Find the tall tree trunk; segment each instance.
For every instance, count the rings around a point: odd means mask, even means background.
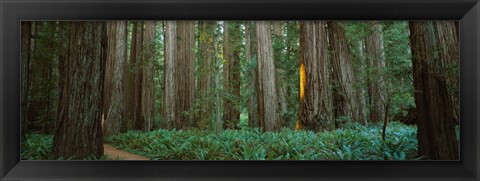
[[[142,72],[142,78],[141,83],[142,81],[141,101],[142,105],[141,118],[141,122],[143,122],[142,130],[149,131],[152,127],[153,112],[154,100],[154,95],[153,66],[155,46],[155,21],[145,21],[145,32],[144,36],[143,49],[145,52],[143,55],[143,60],[141,68]]]
[[[275,66],[276,70],[276,77],[277,85],[276,89],[277,93],[277,99],[279,110],[280,117],[282,125],[286,125],[286,119],[288,107],[287,108],[286,91],[287,91],[286,86],[287,83],[285,77],[285,73],[281,66],[282,64],[281,60],[284,55],[283,50],[279,49],[280,50],[274,50],[274,57],[276,64]],[[282,47],[284,43],[284,40],[282,26],[282,21],[273,21],[273,34],[277,41],[280,45],[277,47]]]
[[[124,68],[124,91],[125,97],[124,95],[125,103],[125,117],[126,123],[124,128],[123,128],[125,131],[134,128],[134,121],[135,99],[135,88],[134,69],[134,65],[136,50],[137,38],[136,33],[137,35],[137,27],[136,23],[131,24],[132,30],[130,36],[130,54],[128,60],[125,67]],[[127,21],[127,27],[129,26]],[[128,48],[128,43],[127,46]]]
[[[299,110],[299,96],[299,88],[300,88],[299,84],[292,84],[289,82],[300,82],[299,70],[300,60],[299,41],[300,43],[300,31],[299,22],[295,21],[290,21],[285,24],[287,24],[285,41],[286,43],[286,58],[294,65],[299,65],[294,68],[285,67],[285,77],[287,82],[286,87],[286,95],[288,107],[289,110]],[[298,119],[298,112],[289,111],[286,122],[287,122],[288,127],[292,127],[292,122],[296,124],[296,122]],[[298,45],[298,50],[296,49]]]
[[[370,110],[369,117],[371,122],[377,123],[383,121],[384,109],[384,96],[386,92],[384,90],[384,79],[382,75],[382,71],[385,67],[385,61],[383,47],[383,36],[378,23],[379,22],[373,21],[370,25],[368,30],[369,34],[365,38],[365,48],[367,64],[368,82],[368,88],[370,104]]]
[[[211,96],[211,81],[213,69],[214,56],[214,43],[213,39],[215,28],[213,21],[199,21],[200,32],[199,45],[201,61],[200,66],[200,73],[199,88],[200,94],[200,108],[199,121],[203,122],[206,126],[210,126],[212,116],[211,112],[213,107]]]
[[[28,64],[25,68],[28,72],[27,77],[25,77],[28,89],[26,93],[28,93],[27,97],[28,101],[26,104],[26,119],[25,126],[28,126],[27,130],[33,130],[44,133],[50,134],[55,114],[54,116],[53,104],[57,102],[52,96],[55,92],[54,65],[56,65],[56,51],[51,51],[56,49],[55,36],[56,22],[33,22],[30,29],[31,35],[30,34],[31,40],[29,43],[29,57]]]
[[[22,58],[21,67],[21,103],[21,111],[22,109],[21,117],[22,123],[21,121],[22,129],[22,140],[25,133],[26,135],[28,119],[27,113],[29,98],[28,100],[29,90],[29,79],[30,71],[29,64],[30,66],[31,45],[30,47],[31,41],[31,30],[32,22],[28,21],[22,21],[21,24],[21,54]]]
[[[367,72],[368,67],[365,55],[364,40],[360,40],[356,42],[358,47],[355,47],[358,53],[359,59],[358,57],[359,64],[356,65],[358,66],[354,66],[354,71],[359,76],[356,76],[356,85],[357,89],[356,93],[357,95],[357,99],[359,103],[360,115],[362,117],[363,123],[364,125],[368,125],[368,121],[369,119],[367,113],[368,112],[369,112],[368,106],[369,102],[369,97],[370,99],[368,88],[369,88]]]
[[[44,109],[43,114],[45,115],[46,119],[45,119],[41,129],[43,133],[52,134],[54,125],[54,119],[56,115],[54,109],[54,105],[56,105],[57,99],[52,96],[56,93],[56,87],[55,82],[56,80],[53,73],[56,71],[56,67],[58,60],[57,61],[56,51],[49,51],[46,56],[44,61],[45,65],[43,72],[44,82],[44,86],[46,86],[42,101],[44,105]],[[51,33],[47,37],[46,44],[49,50],[56,50],[57,48],[55,40],[56,40],[55,33]],[[56,22],[47,22],[48,26],[47,32],[55,32],[57,26]]]
[[[221,102],[220,91],[222,86],[220,80],[220,65],[222,64],[222,60],[219,60],[217,54],[218,56],[218,50],[217,37],[215,31],[213,34],[214,49],[215,75],[215,89],[216,87],[215,96],[215,128],[217,135],[220,134],[222,127],[222,120],[221,109],[222,105]],[[214,25],[214,29],[218,28],[217,27],[217,23],[215,21]]]
[[[333,130],[335,125],[331,108],[331,94],[329,88],[329,68],[327,64],[326,51],[327,36],[325,29],[325,22],[321,21],[316,22],[310,21],[304,21],[300,23],[300,109],[296,126],[296,129],[304,129],[316,131]]]
[[[255,127],[258,125],[257,120],[257,113],[256,92],[257,94],[256,85],[256,69],[252,68],[248,76],[248,90],[249,94],[247,102],[248,106],[247,105],[248,115],[248,125],[251,127]],[[252,61],[252,51],[250,29],[252,21],[246,21],[245,24],[245,50],[246,62],[249,63]]]
[[[240,113],[239,107],[236,103],[236,99],[240,98],[240,54],[239,50],[240,34],[240,25],[236,22],[230,22],[224,21],[224,46],[223,53],[224,63],[223,67],[224,81],[224,91],[227,95],[224,101],[224,113],[223,117],[224,121],[223,125],[224,129],[232,129],[236,128],[239,121]]]
[[[460,100],[459,83],[460,77],[459,66],[460,68],[459,61],[460,57],[459,53],[460,49],[459,48],[458,21],[451,22],[449,21],[438,21],[433,24],[440,29],[442,29],[438,31],[438,40],[439,46],[443,52],[442,56],[446,58],[442,58],[441,61],[445,68],[445,76],[447,84],[447,89],[450,96],[452,111],[453,109],[453,119],[456,124],[459,124],[460,110]]]
[[[331,79],[333,87],[333,103],[335,119],[337,120],[336,127],[340,127],[345,122],[349,120],[356,121],[365,124],[365,123],[358,108],[358,102],[356,91],[352,88],[355,82],[355,78],[353,73],[351,53],[350,52],[343,28],[336,22],[328,21],[327,26],[329,42],[329,46],[331,53],[332,67],[332,77]]]
[[[260,127],[265,131],[274,131],[279,130],[280,126],[280,121],[278,110],[276,87],[275,64],[273,57],[272,36],[270,23],[266,21],[256,21],[255,24],[256,28],[257,44],[257,66],[259,86],[258,92],[259,122]]]
[[[101,127],[101,120],[103,101],[103,92],[104,70],[106,59],[106,27],[105,22],[69,22],[68,45],[66,52],[65,59],[60,67],[60,97],[59,102],[56,128],[53,146],[53,156],[56,157],[83,159],[92,156],[99,158],[103,155],[103,137]]]
[[[29,102],[28,105],[27,118],[29,127],[28,130],[33,130],[40,131],[41,127],[38,126],[41,124],[35,124],[36,121],[44,124],[46,116],[46,110],[47,106],[45,98],[49,92],[48,91],[48,78],[46,74],[50,71],[49,67],[50,62],[49,55],[52,52],[44,52],[47,48],[48,44],[45,36],[43,32],[45,28],[45,22],[34,22],[32,26],[31,35],[32,38],[30,51],[31,55],[29,63],[29,73],[28,82],[29,92],[28,98]]]
[[[107,23],[108,27],[107,31],[108,33],[108,37],[107,54],[105,71],[104,92],[104,98],[108,96],[108,99],[104,99],[104,109],[103,113],[105,121],[102,126],[104,135],[110,135],[119,133],[122,123],[125,118],[125,114],[124,85],[124,77],[125,65],[127,61],[127,21],[112,21]]]
[[[144,85],[143,84],[143,64],[144,66],[143,54],[145,53],[143,48],[144,38],[144,21],[136,22],[137,30],[135,35],[136,37],[135,48],[135,53],[133,57],[134,83],[134,93],[135,97],[134,110],[134,130],[144,130],[145,124],[143,117],[143,111],[142,94]]]
[[[431,159],[436,160],[455,160],[459,159],[459,149],[455,134],[454,113],[454,109],[452,109],[452,100],[448,90],[449,67],[456,63],[450,59],[458,60],[458,44],[455,33],[455,26],[453,22],[419,21],[409,21],[410,35],[410,41],[412,53],[414,85],[418,132],[417,130],[419,155],[427,156]]]
[[[177,50],[176,55],[175,72],[176,100],[176,119],[174,124],[177,129],[190,127],[193,122],[193,115],[192,109],[194,105],[194,93],[195,89],[194,72],[194,53],[195,44],[194,29],[194,21],[177,21]]]
[[[175,50],[177,41],[176,42],[177,25],[176,21],[166,21],[165,25],[164,52],[165,59],[164,68],[164,109],[163,111],[165,128],[169,130],[173,128],[177,128],[179,126],[175,125],[176,111],[175,112],[176,104],[175,79],[176,71],[175,66],[176,54]]]
[[[231,61],[230,46],[229,23],[231,22],[225,21],[223,23],[223,61],[222,59],[223,65],[223,92],[227,94],[227,95],[230,94],[231,87],[230,86],[230,67]],[[225,97],[223,101],[224,106],[223,107],[223,129],[224,129],[228,128],[226,126],[230,119],[231,112],[232,110],[231,106],[232,106],[230,101],[228,97]]]
[[[36,59],[35,55],[36,45],[37,28],[39,23],[37,22],[32,22],[30,28],[29,56],[29,60],[26,68],[28,71],[26,79],[26,83],[27,91],[26,100],[29,100],[26,104],[26,130],[30,130],[33,128],[33,124],[34,120],[37,116],[37,111],[40,110],[35,107],[37,107],[32,99],[33,99],[32,92],[33,83],[35,82],[33,79],[33,75],[34,73],[32,69],[34,63]]]
[[[235,45],[235,50],[233,50],[232,55],[232,61],[230,65],[231,67],[231,74],[232,72],[231,78],[232,88],[232,92],[231,92],[235,101],[230,101],[232,108],[230,117],[229,121],[230,121],[227,125],[228,128],[233,129],[238,129],[238,124],[240,120],[240,105],[238,100],[240,100],[240,88],[241,84],[240,75],[240,56],[239,47]],[[238,26],[236,26],[236,30],[240,30]],[[241,41],[237,40],[236,39],[236,43],[239,43]]]

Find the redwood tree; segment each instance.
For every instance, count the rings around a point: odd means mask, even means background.
[[[21,24],[21,55],[22,59],[21,64],[21,108],[22,111],[21,116],[22,123],[21,121],[22,129],[22,137],[25,133],[26,135],[27,127],[27,111],[28,107],[27,107],[29,100],[28,101],[29,83],[29,77],[30,67],[29,69],[30,61],[30,54],[31,34],[31,30],[32,22],[28,21],[22,21]]]
[[[256,87],[257,89],[256,78],[256,72],[255,68],[252,68],[248,73],[248,81],[247,85],[249,94],[247,102],[248,106],[247,105],[248,117],[248,125],[251,127],[256,127],[258,126],[257,113],[258,109],[257,108],[257,103],[256,96],[257,92]],[[252,22],[250,21],[246,21],[245,24],[245,52],[246,62],[249,63],[253,60],[253,53],[255,52],[253,47],[251,35],[251,27]],[[252,37],[255,38],[255,36]]]
[[[103,137],[101,127],[101,120],[103,101],[102,97],[103,93],[104,69],[106,60],[106,22],[90,21],[88,22],[69,22],[68,38],[67,39],[68,43],[64,60],[60,62],[59,69],[60,74],[59,93],[60,94],[57,115],[56,129],[54,137],[53,150],[53,156],[56,157],[83,159],[92,156],[99,158],[103,155]]]
[[[114,134],[118,133],[125,118],[125,112],[124,87],[124,79],[125,65],[127,62],[127,21],[112,21],[107,23],[108,27],[107,30],[108,34],[107,57],[105,70],[104,93],[104,107],[103,116],[105,121],[102,126],[105,135]]]
[[[175,66],[176,54],[175,50],[177,41],[176,40],[177,29],[177,25],[176,21],[165,21],[164,42],[164,93],[164,107],[163,105],[164,126],[166,129],[179,128],[176,124],[177,122],[175,121],[176,117],[175,111],[176,105],[175,98],[176,100],[175,83],[175,79],[176,71]]]
[[[194,27],[195,21],[177,21],[177,36],[175,68],[175,100],[175,121],[174,125],[177,129],[190,127],[193,123],[193,119],[192,110],[194,103],[194,93],[195,89],[194,72],[194,57],[195,53],[194,50],[195,46]]]
[[[141,111],[140,122],[144,124],[140,127],[145,131],[149,131],[152,127],[153,117],[154,96],[153,65],[154,61],[155,41],[155,21],[145,21],[145,30],[144,35],[143,50],[141,68],[142,73],[141,78],[142,85],[141,90],[141,97],[142,109]]]
[[[287,106],[286,94],[287,90],[285,72],[282,68],[282,57],[284,57],[283,45],[285,41],[283,35],[283,21],[273,21],[272,24],[274,45],[276,43],[278,44],[273,47],[279,47],[274,49],[274,56],[276,72],[276,83],[277,99],[279,112],[282,126],[286,124],[288,107]]]
[[[367,35],[365,38],[365,48],[367,64],[368,80],[368,90],[370,106],[370,110],[369,117],[371,122],[377,123],[383,121],[384,109],[385,98],[384,97],[386,93],[384,89],[385,80],[382,75],[382,71],[385,67],[385,60],[383,48],[383,37],[382,33],[380,29],[380,25],[376,21],[372,21],[367,29]]]
[[[213,105],[212,107],[213,102],[211,98],[212,95],[211,90],[212,78],[215,52],[214,51],[214,43],[213,38],[215,31],[215,22],[211,21],[200,21],[199,24],[200,29],[199,34],[199,41],[200,61],[200,66],[199,71],[200,77],[198,83],[199,83],[200,99],[199,97],[200,105],[200,111],[198,119],[208,125],[212,118],[212,113]]]
[[[454,65],[458,59],[458,40],[456,38],[454,22],[428,21],[409,21],[410,35],[410,41],[412,53],[413,71],[415,94],[414,93],[416,107],[417,121],[416,119],[418,129],[417,133],[418,143],[418,151],[419,155],[427,156],[431,159],[436,160],[455,160],[459,159],[459,148],[455,134],[454,112],[452,100],[450,96],[448,88],[449,84],[448,79],[450,78],[449,71],[450,66]]]
[[[143,113],[142,93],[143,83],[142,79],[143,74],[143,70],[142,68],[143,64],[143,60],[142,53],[143,55],[144,30],[145,32],[144,25],[144,21],[139,21],[135,22],[136,30],[134,35],[132,32],[132,36],[135,36],[135,42],[133,47],[133,43],[131,48],[133,52],[130,56],[131,56],[132,68],[134,84],[134,109],[133,114],[134,112],[133,125],[134,129],[139,130],[144,130]]]
[[[330,99],[331,98],[329,84],[329,68],[326,53],[326,39],[325,22],[321,21],[302,21],[300,24],[300,109],[296,126],[296,129],[305,129],[317,131],[332,130],[335,126],[333,115],[331,108],[332,103]]]
[[[358,107],[359,105],[356,91],[353,87],[355,80],[353,71],[351,54],[343,28],[338,22],[328,21],[327,27],[328,33],[329,50],[331,51],[332,68],[331,79],[333,90],[333,103],[335,120],[340,121],[335,123],[338,128],[344,122],[349,120],[359,122],[363,124],[367,124],[363,118],[362,113]]]
[[[266,131],[275,131],[280,129],[280,119],[278,110],[275,75],[275,63],[273,59],[272,35],[271,30],[271,24],[266,21],[256,21],[255,24],[256,29],[257,45],[257,62],[258,82],[259,86],[258,91],[258,111],[259,127]]]
[[[237,101],[240,96],[240,51],[239,53],[240,45],[240,27],[238,22],[232,22],[224,21],[224,39],[223,54],[224,62],[223,66],[224,82],[224,91],[226,94],[224,101],[223,128],[226,129],[231,129],[236,128],[240,118],[240,109]]]

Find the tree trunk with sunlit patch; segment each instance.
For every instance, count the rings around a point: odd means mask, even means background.
[[[329,86],[329,68],[326,56],[326,39],[325,22],[321,21],[305,21],[300,23],[300,109],[296,126],[296,130],[303,129],[318,131],[332,130],[335,126],[331,108],[331,94]]]

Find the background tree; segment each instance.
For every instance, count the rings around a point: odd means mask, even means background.
[[[165,128],[169,130],[173,128],[180,128],[179,125],[176,125],[177,122],[175,121],[176,117],[175,111],[176,105],[175,79],[176,71],[175,66],[176,54],[175,50],[177,41],[176,42],[177,32],[176,21],[166,21],[165,24],[165,39],[164,37],[165,42],[164,55],[165,59],[164,68],[164,106],[163,115]]]
[[[287,82],[285,80],[285,72],[282,65],[284,65],[285,50],[285,42],[283,28],[283,21],[272,21],[273,37],[272,37],[274,52],[274,56],[276,72],[276,82],[277,100],[279,109],[280,119],[282,126],[286,124],[285,122],[288,112],[287,102],[286,97],[286,91],[287,85],[286,87]]]
[[[298,119],[299,103],[299,97],[300,88],[299,84],[300,80],[299,72],[300,72],[299,66],[291,66],[294,65],[300,65],[300,29],[299,22],[295,21],[286,21],[285,42],[286,46],[285,47],[285,59],[282,63],[283,68],[284,72],[284,80],[286,87],[286,98],[288,107],[288,111],[287,116],[284,116],[285,120],[285,126],[294,128]]]
[[[391,93],[392,99],[389,114],[392,119],[400,121],[407,124],[415,124],[415,106],[413,82],[411,47],[410,48],[409,37],[410,35],[408,22],[394,21],[389,21],[385,22],[382,22],[382,30],[385,60],[385,68],[382,77],[384,80],[384,91],[387,95]]]
[[[215,79],[215,130],[217,135],[221,133],[222,127],[222,114],[221,116],[222,108],[222,102],[220,94],[220,92],[222,89],[223,85],[221,85],[220,78],[221,66],[223,62],[224,61],[219,58],[219,51],[218,44],[219,46],[217,35],[220,31],[220,27],[218,23],[214,23],[215,27],[214,26],[215,32],[213,33],[214,51],[214,63],[215,71],[214,69]]]
[[[231,60],[232,58],[230,48],[230,33],[229,22],[224,20],[223,25],[223,52],[222,56],[223,58],[222,62],[223,66],[223,93],[227,96],[224,96],[223,103],[223,128],[224,130],[227,126],[228,121],[225,120],[230,120],[231,118],[232,107],[231,102],[228,97],[230,94],[231,89],[230,76],[231,76],[230,69]]]
[[[355,79],[352,67],[352,61],[349,47],[345,35],[344,30],[338,22],[328,21],[327,25],[329,42],[329,50],[331,51],[332,67],[332,79],[331,77],[333,88],[333,103],[335,119],[341,122],[335,126],[340,127],[343,122],[350,120],[366,124],[365,120],[362,118],[362,114],[358,108],[359,105],[356,92],[353,88],[353,84],[355,83]]]
[[[256,96],[257,92],[257,84],[256,75],[257,71],[256,71],[255,67],[248,67],[250,68],[248,74],[248,99],[247,104],[248,104],[247,108],[248,114],[248,125],[251,127],[258,127],[257,104]],[[256,52],[254,47],[255,43],[256,42],[252,41],[252,37],[255,38],[255,36],[252,36],[252,32],[256,32],[251,30],[252,28],[254,31],[254,23],[253,25],[251,21],[245,21],[245,56],[247,64],[248,65],[256,65],[256,60],[252,59],[255,57],[253,56],[254,52]]]
[[[142,130],[148,131],[152,128],[153,124],[153,117],[154,95],[154,90],[153,71],[155,42],[155,21],[145,21],[145,30],[143,46],[144,53],[142,59],[143,61],[141,65],[142,76],[141,83],[142,81],[141,94],[141,99],[142,107],[140,123],[143,123]]]
[[[124,116],[126,107],[124,97],[124,77],[125,65],[127,62],[127,21],[112,21],[107,23],[108,40],[107,49],[107,54],[105,70],[104,93],[104,105],[103,116],[104,122],[102,125],[104,135],[116,134],[119,133],[122,123],[125,118]]]
[[[135,22],[136,30],[134,35],[132,32],[132,36],[135,36],[135,43],[132,43],[136,46],[132,46],[131,49],[132,50],[130,55],[132,64],[131,68],[133,73],[134,79],[134,107],[133,111],[134,115],[133,125],[134,129],[139,130],[144,130],[145,123],[143,117],[143,108],[144,104],[142,102],[142,95],[144,86],[143,83],[143,70],[142,66],[144,65],[143,56],[144,52],[143,48],[144,38],[144,31],[145,33],[144,25],[144,21]]]
[[[139,48],[137,47],[141,46],[141,37],[138,35],[144,30],[139,21],[131,23],[131,28],[129,42],[129,52],[128,64],[125,68],[125,94],[126,110],[125,115],[128,122],[126,125],[126,130],[136,129],[135,126],[137,111],[136,105],[137,103],[136,99],[137,95],[136,84],[137,80],[136,77],[137,65],[136,61],[138,56],[137,56]]]
[[[22,111],[21,117],[22,121],[21,123],[22,127],[22,137],[24,133],[26,135],[28,121],[27,120],[27,109],[28,109],[27,105],[29,102],[28,98],[29,86],[29,73],[30,69],[29,66],[30,62],[31,34],[31,27],[33,22],[22,21],[21,24],[21,54],[22,58],[21,67],[22,74],[21,81],[21,97],[22,103],[21,101]]]
[[[199,91],[200,111],[198,121],[203,123],[202,125],[209,126],[212,118],[211,110],[213,109],[213,103],[211,97],[212,95],[211,90],[213,69],[215,57],[214,44],[215,23],[214,21],[199,21],[199,43],[198,43],[200,54],[200,63],[199,72],[200,76],[199,81]]]
[[[304,129],[317,131],[332,130],[335,126],[331,109],[331,99],[329,84],[329,68],[327,63],[326,50],[327,37],[325,27],[325,22],[321,21],[316,22],[312,21],[304,21],[300,23],[300,96],[300,109],[296,129]]]
[[[56,129],[53,146],[53,153],[54,157],[72,158],[81,159],[93,156],[98,158],[103,156],[103,137],[101,129],[101,120],[103,101],[102,97],[103,93],[104,69],[106,60],[106,22],[91,21],[89,22],[69,22],[68,43],[64,61],[60,62],[60,82],[59,86],[60,95],[57,116]]]
[[[22,57],[22,80],[26,81],[22,88],[22,98],[24,98],[22,110],[25,114],[22,119],[22,129],[27,130],[36,130],[36,132],[49,134],[53,131],[53,127],[57,102],[56,96],[57,92],[56,87],[57,75],[56,67],[58,60],[59,49],[57,41],[57,22],[24,22],[22,31],[23,35],[26,39],[22,40],[22,52],[25,57]]]
[[[193,106],[195,97],[194,96],[195,91],[194,68],[194,60],[195,51],[194,53],[195,44],[194,29],[195,21],[177,21],[177,44],[176,49],[175,72],[175,88],[176,96],[175,121],[178,121],[173,124],[179,128],[186,128],[192,125],[193,121],[193,116],[191,113]]]
[[[365,38],[365,49],[367,62],[368,82],[368,89],[370,108],[369,117],[371,122],[377,123],[383,121],[385,96],[384,85],[385,78],[383,79],[382,73],[385,68],[385,59],[383,47],[383,36],[381,31],[380,26],[377,21],[372,21],[367,29],[367,35]]]
[[[224,102],[223,125],[224,129],[232,129],[236,128],[240,118],[240,105],[238,104],[240,95],[240,40],[240,26],[239,22],[234,22],[224,21],[223,31],[224,35],[223,42],[223,73],[224,95]]]
[[[280,126],[280,117],[279,117],[277,100],[275,74],[275,63],[273,59],[272,37],[271,28],[271,24],[266,21],[256,21],[255,23],[257,42],[257,66],[259,87],[258,90],[258,111],[259,127],[266,131],[274,131],[279,130]]]
[[[454,41],[456,36],[455,31],[455,26],[453,22],[423,21],[413,21],[409,22],[410,32],[410,40],[412,52],[413,70],[418,131],[417,131],[419,155],[427,156],[431,159],[437,160],[442,159],[455,160],[459,159],[459,149],[455,134],[454,111],[448,89],[449,67],[454,65],[455,61],[449,59],[456,58],[454,52],[459,52],[451,49],[458,49],[458,41]]]

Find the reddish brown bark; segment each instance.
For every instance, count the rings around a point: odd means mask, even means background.
[[[331,108],[331,94],[329,86],[329,69],[326,54],[326,49],[327,37],[325,29],[325,22],[321,21],[316,22],[310,21],[304,21],[300,23],[300,109],[296,126],[296,129],[304,129],[316,131],[332,130],[335,126],[333,115]]]
[[[360,109],[358,109],[358,100],[356,90],[354,90],[353,86],[355,82],[355,78],[353,73],[351,53],[346,39],[344,31],[340,24],[329,20],[327,25],[329,42],[329,48],[331,52],[332,68],[332,78],[331,78],[333,89],[333,103],[335,119],[337,120],[336,125],[339,128],[345,121],[356,121],[365,124]]]
[[[248,86],[249,94],[247,104],[248,104],[247,108],[248,114],[248,125],[251,127],[255,127],[258,125],[257,120],[258,115],[257,114],[258,109],[257,108],[257,103],[256,96],[257,92],[256,87],[257,87],[256,78],[256,72],[255,68],[252,68],[248,76]],[[252,60],[254,49],[252,49],[253,46],[251,38],[251,27],[252,22],[250,21],[246,21],[245,24],[245,50],[246,62],[251,62]],[[255,38],[255,36],[252,37]]]
[[[53,156],[57,157],[81,159],[87,158],[92,156],[98,158],[103,157],[103,137],[101,127],[101,119],[103,103],[103,92],[104,70],[106,59],[106,27],[105,22],[69,22],[68,45],[65,54],[65,60],[61,62],[59,90],[60,96],[58,108],[56,128],[53,146]]]
[[[175,100],[176,107],[175,109],[176,113],[174,127],[178,129],[190,127],[193,123],[193,114],[192,109],[194,105],[194,93],[195,89],[194,72],[194,50],[195,46],[194,27],[195,21],[177,21],[177,48],[176,52],[175,73],[175,84],[176,102]]]
[[[368,88],[370,107],[369,118],[371,122],[377,123],[383,121],[385,99],[384,97],[386,93],[384,89],[384,84],[385,84],[382,72],[385,67],[385,61],[383,49],[383,36],[381,31],[378,22],[372,21],[368,29],[369,34],[365,38],[365,48],[367,64],[368,81]]]
[[[265,131],[276,131],[280,129],[280,119],[278,111],[276,88],[275,63],[273,59],[272,35],[271,30],[271,26],[269,22],[265,21],[255,21],[257,42],[257,66],[259,86],[258,90],[258,94],[259,120],[259,124],[261,128]]]
[[[125,120],[125,109],[126,107],[124,97],[124,79],[125,65],[127,62],[127,21],[113,21],[107,23],[108,26],[107,30],[108,34],[107,57],[105,70],[104,93],[104,105],[103,116],[104,122],[102,125],[104,135],[119,134],[123,121]]]
[[[409,22],[410,34],[410,41],[412,52],[413,71],[417,120],[418,153],[431,159],[438,160],[455,160],[459,159],[459,149],[455,133],[455,125],[453,120],[455,116],[454,109],[452,109],[452,100],[448,90],[449,82],[449,68],[454,62],[449,59],[458,60],[456,53],[458,46],[458,41],[455,41],[455,27],[453,22],[431,21],[414,21]]]

